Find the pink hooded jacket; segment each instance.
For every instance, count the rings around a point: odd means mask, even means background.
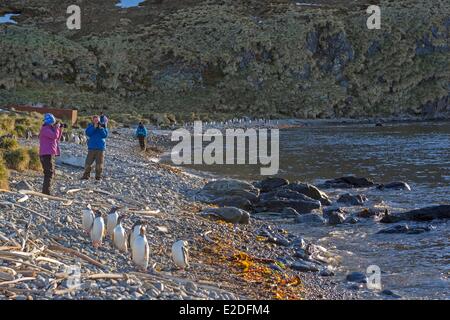
[[[40,146],[39,155],[41,156],[46,155],[50,155],[59,156],[60,154],[59,141],[62,135],[62,129],[58,126],[54,127],[50,125],[42,125],[39,136],[40,142]]]

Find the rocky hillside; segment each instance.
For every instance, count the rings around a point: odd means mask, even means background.
[[[309,1],[313,6],[300,4],[287,0],[187,0],[179,1],[147,0],[138,8],[121,9],[115,6],[117,0],[77,1],[82,9],[82,28],[79,32],[66,30],[66,9],[74,0],[49,0],[35,1],[31,4],[18,0],[2,1],[0,13],[11,12],[19,13],[17,25],[0,25],[0,105],[12,103],[41,102],[65,107],[78,106],[82,112],[105,109],[110,113],[123,112],[125,108],[150,118],[155,113],[166,112],[175,114],[178,120],[184,119],[249,115],[280,117],[323,118],[406,115],[427,116],[450,112],[450,45],[450,3],[444,0],[424,1],[420,0],[372,1],[382,7],[382,30],[367,30],[367,1]]]

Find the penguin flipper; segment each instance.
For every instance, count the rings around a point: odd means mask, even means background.
[[[149,255],[149,246],[147,245],[145,245],[144,253],[144,257],[147,259]]]
[[[188,263],[189,257],[189,250],[185,247],[183,245],[182,249],[184,260],[184,261],[186,264],[186,266],[189,266],[189,261]]]

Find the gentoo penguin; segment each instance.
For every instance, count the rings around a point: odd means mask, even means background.
[[[140,228],[140,232],[138,236],[135,237],[134,241],[131,246],[132,256],[132,260],[141,270],[146,271],[148,266],[149,256],[149,249],[147,239],[145,235],[145,230],[146,232],[145,226],[142,225]]]
[[[91,229],[90,232],[92,243],[95,248],[99,247],[102,243],[105,232],[105,225],[103,217],[102,218],[102,214],[98,209],[95,214],[95,218]]]
[[[112,240],[115,247],[119,250],[125,252],[127,252],[128,249],[126,232],[124,228],[121,223],[123,218],[123,216],[119,216],[117,222],[117,224],[113,231]]]
[[[141,221],[138,221],[133,224],[133,225],[128,236],[128,243],[130,247],[131,247],[136,237],[140,234],[140,230],[141,226],[145,225],[145,222]]]
[[[117,211],[120,208],[116,207],[113,207],[108,214],[106,219],[106,223],[107,229],[106,227],[107,235],[111,237],[112,237],[114,232],[114,228],[115,228],[118,222],[119,215]]]
[[[80,139],[78,135],[74,135],[74,140],[72,141],[76,144],[80,144]]]
[[[89,233],[92,227],[95,217],[94,213],[89,203],[86,208],[82,210],[82,224],[83,230],[87,233]]]
[[[183,269],[190,266],[188,261],[189,257],[188,248],[188,242],[186,241],[180,240],[176,242],[175,242],[172,247],[172,257],[175,264],[178,268]]]

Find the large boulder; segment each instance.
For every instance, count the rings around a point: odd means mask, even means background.
[[[364,209],[356,213],[356,216],[362,218],[381,218],[385,215],[389,214],[388,209],[382,208],[364,208]]]
[[[344,222],[346,219],[344,214],[340,212],[334,211],[327,215],[328,223],[331,225],[336,225],[344,223]]]
[[[276,189],[285,185],[289,184],[289,181],[286,179],[275,177],[271,177],[263,180],[255,184],[256,186],[257,187],[261,189],[261,192],[267,192],[272,191]]]
[[[225,196],[213,200],[211,203],[215,204],[221,207],[235,207],[246,210],[251,210],[252,206],[251,202],[247,199],[239,196]]]
[[[341,208],[330,208],[328,209],[323,211],[323,217],[327,220],[330,225],[336,225],[344,223],[346,216],[347,212]]]
[[[254,213],[254,216],[260,219],[290,219],[298,217],[300,215],[296,210],[292,208],[286,207],[280,212],[266,212],[268,211],[258,212]]]
[[[313,201],[315,200],[301,193],[288,189],[279,189],[274,191],[261,194],[260,197],[260,201],[267,201],[273,199],[279,199],[279,198],[296,200],[307,201]]]
[[[241,197],[246,199],[252,203],[254,203],[258,201],[258,193],[252,192],[245,190],[229,190],[231,191],[227,191],[226,194],[228,196],[236,196]]]
[[[227,193],[232,191],[241,190],[252,192],[256,194],[258,193],[258,190],[251,184],[247,182],[233,179],[226,179],[224,180],[217,180],[208,182],[204,187],[203,190],[207,191],[211,193]]]
[[[197,200],[209,202],[215,199],[225,196],[239,196],[244,197],[251,201],[255,201],[259,194],[259,190],[249,183],[242,181],[231,179],[224,180],[217,180],[208,182],[196,195],[195,197]],[[249,195],[253,193],[253,196]]]
[[[400,221],[430,221],[436,219],[450,219],[450,205],[439,205],[437,206],[433,206],[409,211],[401,213],[386,215],[379,221],[385,223],[394,223]]]
[[[347,193],[340,196],[337,201],[339,203],[343,203],[348,205],[357,206],[361,206],[368,200],[365,195],[352,195]]]
[[[231,223],[249,224],[250,215],[247,211],[234,207],[222,207],[220,208],[209,208],[202,211],[201,215],[214,219],[222,220]]]
[[[325,181],[324,185],[325,187],[338,188],[361,188],[374,186],[374,182],[371,180],[363,177],[347,176],[346,177],[342,177],[331,180],[329,180]]]
[[[323,192],[313,185],[311,185],[306,183],[302,183],[296,182],[298,183],[291,183],[284,187],[287,189],[295,191],[305,195],[313,199],[318,200],[320,201],[322,205],[327,206],[331,204],[331,202],[326,193]]]
[[[306,196],[306,195],[300,193],[289,189],[282,188],[271,192],[263,193],[260,196],[259,202],[256,205],[256,211],[267,211],[282,212],[289,207],[295,210],[299,213],[308,213],[315,209],[320,209],[321,205],[320,201],[315,200]]]

